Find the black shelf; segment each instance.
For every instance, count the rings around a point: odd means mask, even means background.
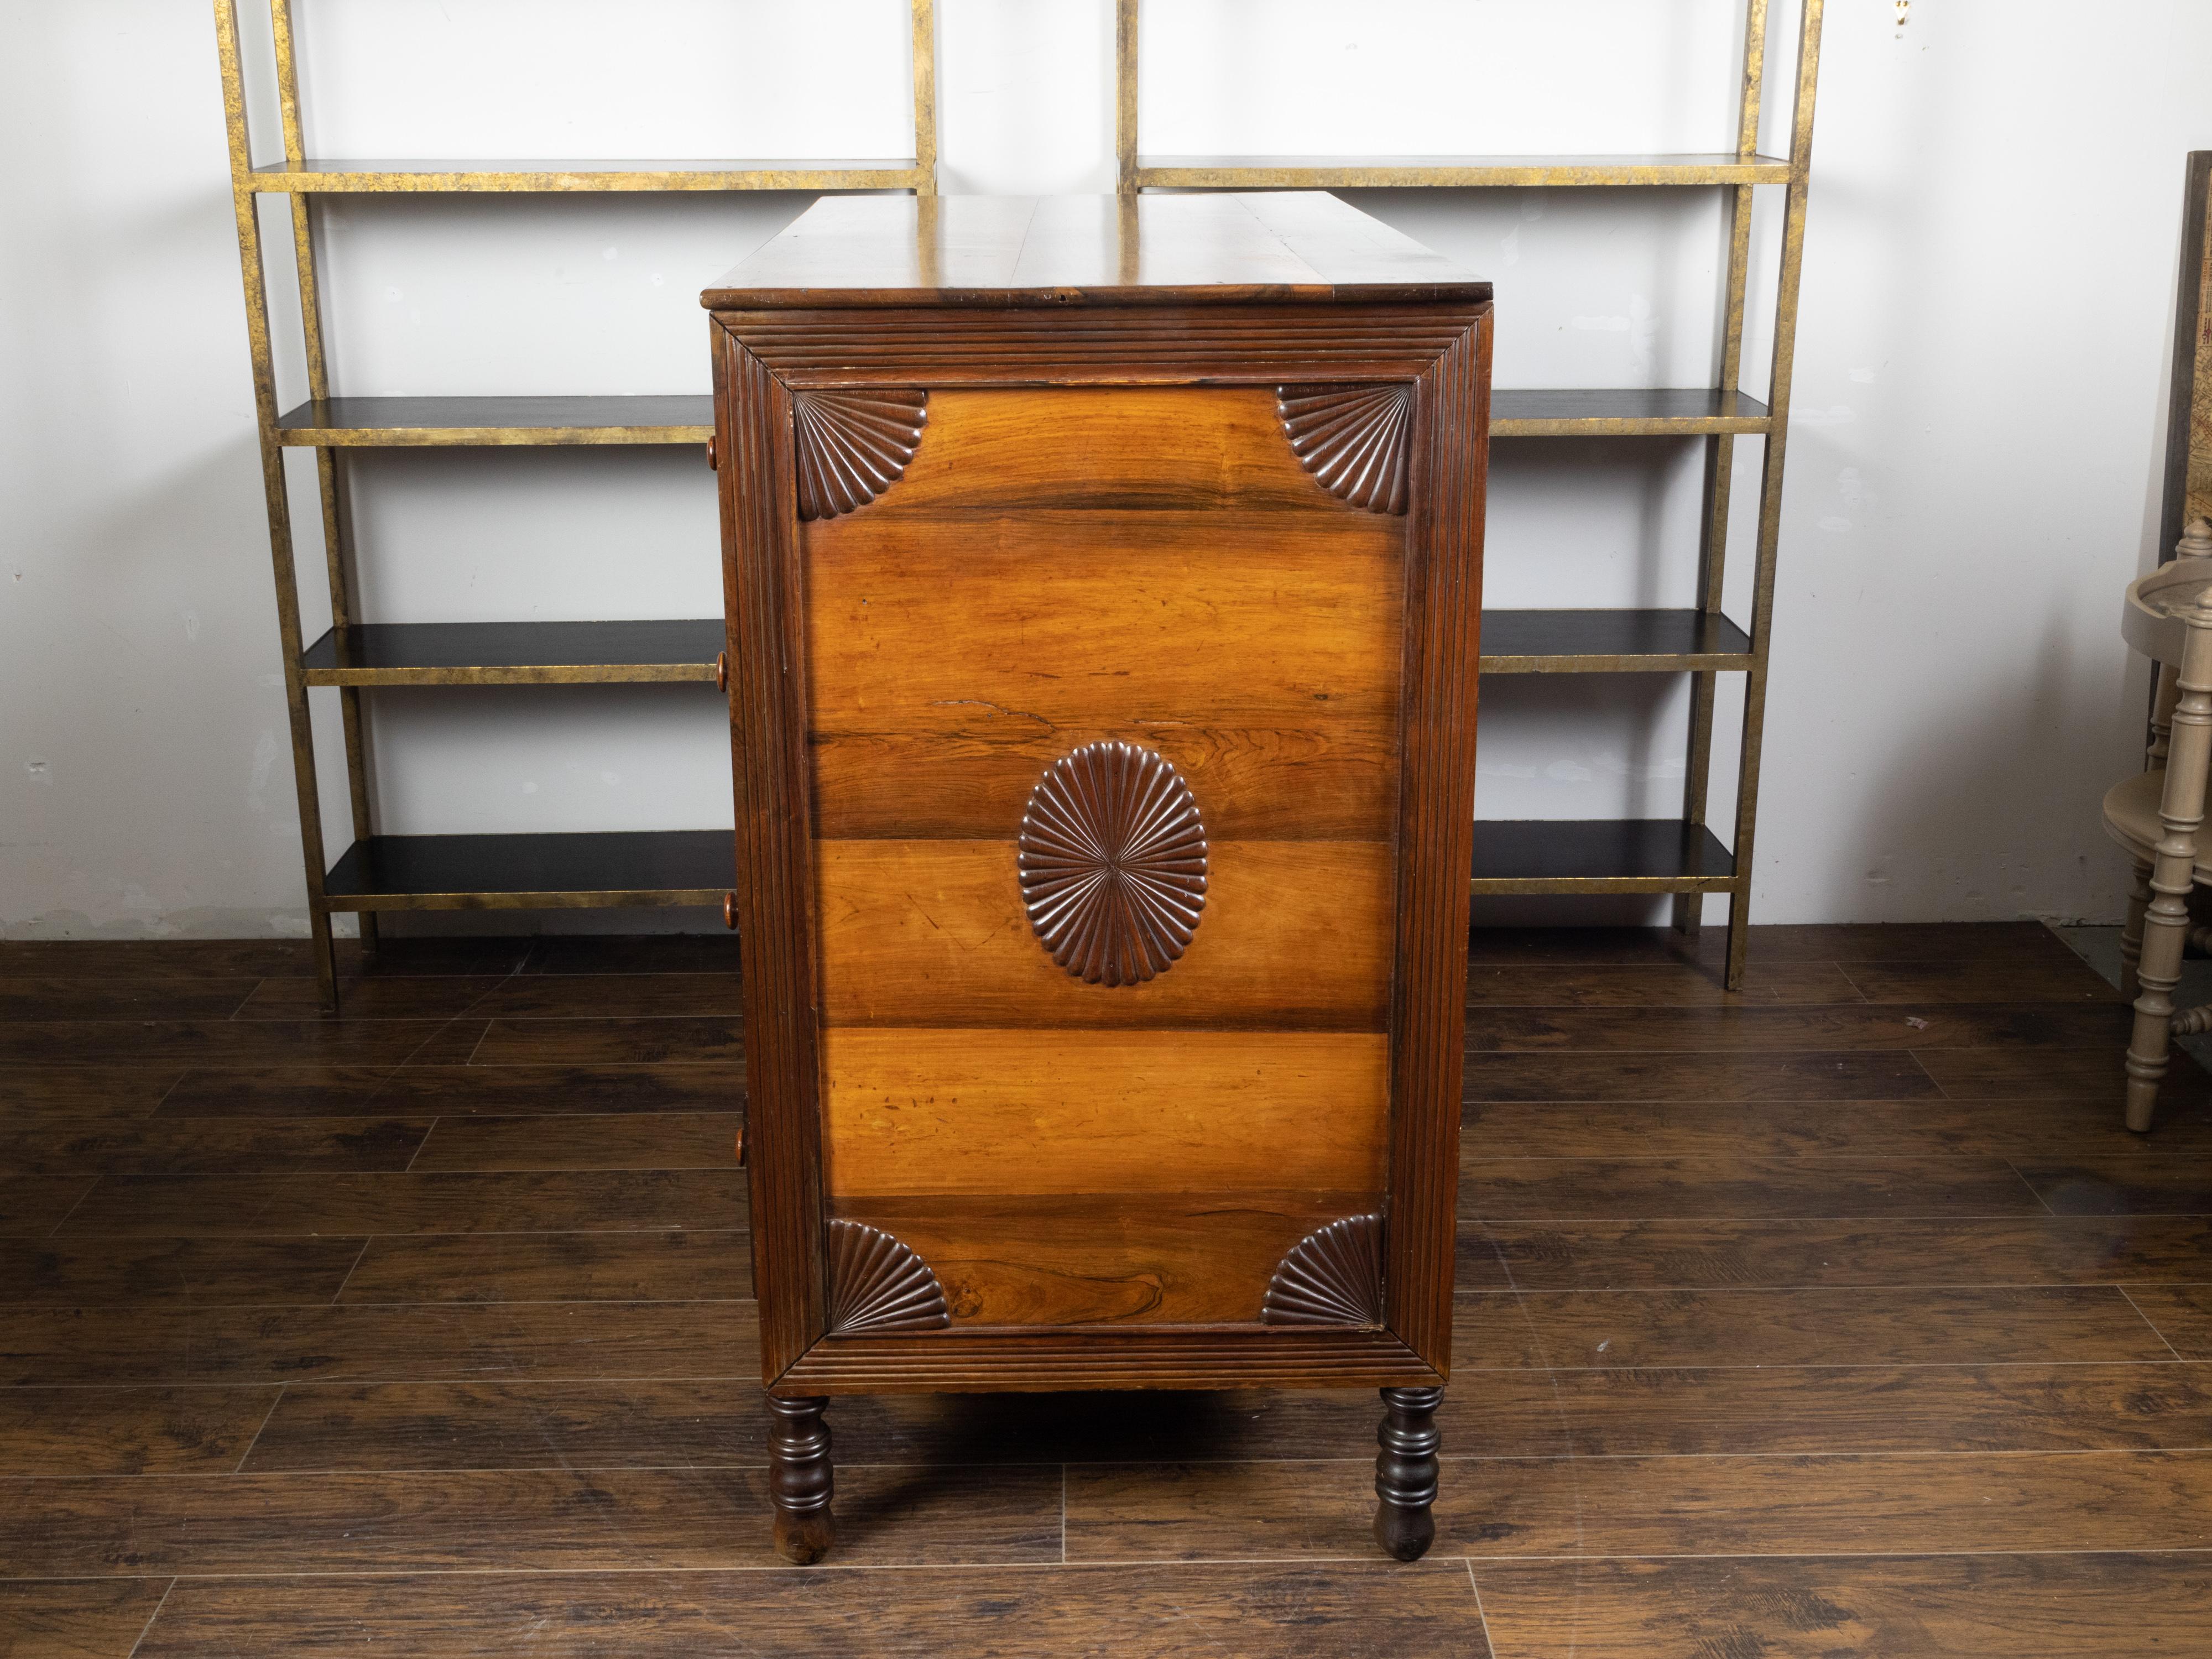
[[[734,883],[734,838],[730,830],[636,832],[537,833],[366,837],[349,847],[325,877],[325,908],[335,910],[562,908],[719,904]]]
[[[1708,828],[1676,819],[1589,820],[1476,820],[1471,878],[1476,892],[1686,892],[1723,890],[1735,875],[1734,857]]]
[[[307,684],[320,686],[457,685],[713,682],[716,659],[725,646],[725,624],[717,619],[594,622],[520,622],[354,624],[328,631],[302,652],[301,666]]]
[[[1483,612],[1480,667],[1485,674],[1632,672],[1749,670],[1753,642],[1746,632],[1720,613],[1684,609],[1632,609],[1629,610],[1499,610]]]

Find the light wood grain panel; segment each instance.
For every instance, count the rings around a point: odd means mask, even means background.
[[[817,827],[829,837],[1006,837],[1043,767],[1082,743],[1113,738],[1162,751],[1188,775],[1212,834],[1223,838],[1383,838],[1391,829],[1402,635],[1404,518],[1350,509],[1303,473],[1275,418],[1272,392],[1178,390],[938,393],[918,459],[900,482],[864,511],[804,526],[810,581],[806,627]]]
[[[0,1654],[20,1659],[135,1659],[148,1626],[173,1585],[166,1576],[143,1578],[0,1583]]]
[[[862,516],[904,527],[924,519],[959,520],[1041,511],[1208,512],[1238,515],[1298,514],[1348,521],[1357,511],[1331,495],[1301,467],[1283,430],[1270,387],[1127,387],[940,389],[931,392],[921,447],[902,477]],[[847,520],[810,523],[810,552],[842,538]]]
[[[1727,1218],[1708,1216],[1619,1220],[1494,1220],[1463,1226],[1458,1245],[1462,1288],[1596,1289],[1680,1287],[2142,1284],[2200,1282],[2212,1277],[2212,1218],[2054,1217],[2040,1212],[2014,1216],[1961,1218],[1953,1214]]]
[[[1490,1634],[1513,1659],[1701,1659],[1757,1655],[1761,1659],[1919,1659],[1919,1656],[2032,1654],[2041,1659],[2154,1659],[2212,1648],[2212,1561],[2191,1554],[2101,1553],[1816,1559],[1767,1561],[1485,1563],[1474,1571]]]
[[[1451,1457],[1447,1445],[1436,1510],[1436,1553],[1484,1557],[1831,1553],[1872,1548],[1892,1552],[2206,1548],[2212,1546],[2212,1452],[2183,1451],[1471,1460]],[[1069,1468],[1066,1549],[1070,1561],[1356,1556],[1367,1546],[1373,1498],[1371,1464],[1346,1462]]]
[[[1184,957],[1151,982],[1109,988],[1083,983],[1056,965],[1036,938],[1024,913],[1013,842],[834,841],[817,844],[824,1021],[830,1025],[1275,1026],[1382,1031],[1387,1018],[1395,922],[1391,850],[1385,843],[1230,842],[1212,845],[1206,908]]]
[[[151,1480],[134,1477],[0,1484],[0,1557],[27,1577],[123,1577],[151,1573],[337,1572],[678,1569],[779,1566],[771,1540],[765,1471],[689,1469],[578,1473],[553,1469],[392,1475],[254,1475]],[[1048,1468],[938,1471],[919,1484],[904,1470],[845,1467],[836,1472],[841,1560],[852,1566],[961,1561],[994,1564],[1058,1560],[1060,1472]]]
[[[751,1571],[346,1578],[180,1583],[135,1659],[234,1659],[240,1654],[318,1654],[357,1647],[367,1632],[416,1659],[690,1659],[734,1651],[812,1659],[1052,1659],[1111,1655],[1113,1659],[1187,1659],[1194,1654],[1251,1659],[1340,1659],[1349,1652],[1490,1659],[1477,1601],[1462,1562],[1354,1562],[1316,1566],[1228,1564],[1189,1568],[1053,1571],[960,1567],[903,1573]],[[61,1587],[87,1601],[121,1594],[106,1584]],[[838,1494],[842,1538],[852,1538],[852,1510],[842,1474]],[[866,1482],[860,1498],[875,1498],[878,1483]]]
[[[1310,1232],[1344,1217],[1381,1211],[1380,1193],[1241,1193],[1158,1199],[1119,1193],[1046,1198],[1001,1195],[939,1199],[886,1197],[840,1201],[835,1212],[889,1231],[919,1254],[938,1276],[956,1326],[1247,1322],[1257,1320],[1269,1281],[1284,1255]]]
[[[940,1030],[833,1028],[823,1034],[827,1190],[838,1196],[904,1193],[1199,1192],[1376,1189],[1382,1186],[1388,1110],[1387,1038],[1359,1033]]]

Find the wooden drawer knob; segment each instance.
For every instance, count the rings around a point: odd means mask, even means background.
[[[734,931],[738,926],[736,906],[736,897],[734,892],[726,892],[723,902],[722,913],[726,927]]]
[[[718,470],[719,464],[716,438],[715,434],[710,434],[706,445],[706,453],[708,464],[711,470]]]
[[[737,1132],[735,1140],[735,1155],[738,1166],[741,1168],[745,1167],[745,1136],[744,1128],[740,1127]]]
[[[715,681],[720,690],[726,694],[728,684],[728,656],[726,652],[718,653],[715,664]]]

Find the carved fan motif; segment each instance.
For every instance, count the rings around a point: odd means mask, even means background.
[[[795,466],[800,519],[811,520],[849,513],[871,501],[900,477],[915,454],[927,419],[927,392],[921,390],[793,391]]]
[[[1058,964],[1089,983],[1115,987],[1151,980],[1182,957],[1197,927],[1206,902],[1208,863],[1206,830],[1191,791],[1174,765],[1151,750],[1123,742],[1085,744],[1049,768],[1032,791],[1019,835],[1019,878],[1029,916],[1038,938]]]
[[[1376,386],[1316,388],[1278,388],[1278,412],[1292,449],[1307,471],[1333,495],[1367,511],[1400,515],[1408,510],[1413,399],[1411,384]]]
[[[1284,1257],[1271,1282],[1261,1314],[1261,1322],[1273,1325],[1319,1325],[1378,1328],[1383,1323],[1382,1220],[1379,1215],[1369,1214],[1338,1220],[1309,1235]]]
[[[951,1322],[946,1303],[936,1275],[912,1249],[889,1233],[860,1223],[836,1219],[829,1222],[829,1332],[835,1334],[945,1328]]]

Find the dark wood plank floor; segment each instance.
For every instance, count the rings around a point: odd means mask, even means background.
[[[1380,1561],[1367,1537],[1374,1401],[1336,1394],[858,1400],[835,1407],[842,1539],[831,1568],[788,1570],[769,1550],[743,1182],[729,1156],[743,1102],[742,1019],[727,939],[404,944],[347,986],[347,1017],[322,1021],[294,945],[0,945],[0,1656],[470,1655],[1496,1655],[1500,1659],[2212,1653],[2212,1088],[2185,1060],[2148,1140],[2119,1128],[2124,1012],[2111,990],[2044,929],[2022,927],[1759,929],[1743,994],[1717,988],[1717,939],[1589,931],[1477,935],[1470,995],[1459,1329],[1436,1550],[1417,1567]]]

